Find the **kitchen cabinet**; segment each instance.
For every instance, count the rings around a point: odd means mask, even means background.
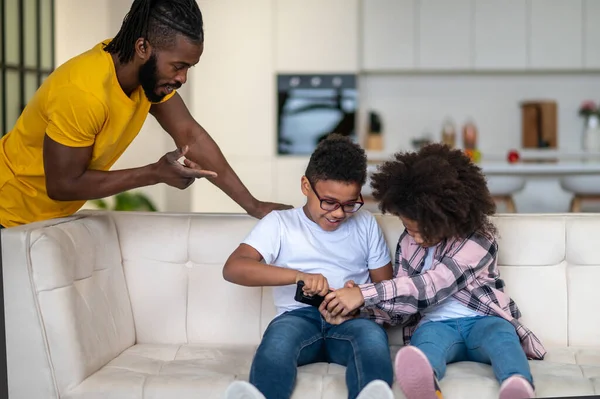
[[[475,0],[474,5],[474,59],[475,69],[484,70],[524,70],[527,66],[527,3],[522,0]]]
[[[473,9],[471,0],[419,0],[418,5],[418,58],[417,65],[419,69],[428,70],[445,70],[468,69],[472,68],[472,20]]]
[[[363,0],[361,5],[362,29],[362,69],[369,71],[415,69],[415,14],[416,0]]]
[[[584,62],[584,68],[589,69],[600,69],[600,0],[585,0],[583,5],[584,21],[584,54],[583,58]]]
[[[298,73],[341,72],[354,73],[358,71],[359,57],[359,0],[275,0],[275,30],[274,34],[275,48],[275,67],[277,72]]]
[[[529,69],[536,69],[545,70],[550,69],[561,70],[572,70],[581,69],[583,65],[583,31],[582,27],[583,19],[582,8],[584,0],[530,0],[530,31],[529,46],[530,50],[529,61]]]

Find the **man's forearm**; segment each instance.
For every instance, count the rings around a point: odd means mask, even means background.
[[[218,146],[208,133],[191,115],[180,95],[176,93],[172,98],[165,102],[153,105],[150,110],[163,129],[171,135],[178,147],[189,146],[188,158],[199,165],[202,169],[217,172],[217,177],[208,179],[251,215],[262,216],[256,212],[260,206],[261,202],[255,199],[230,166]]]
[[[53,183],[47,181],[47,190],[49,197],[55,200],[62,201],[90,200],[108,197],[129,190],[140,187],[157,184],[157,178],[150,165],[143,167],[113,171],[107,171],[87,170],[80,177]]]
[[[217,144],[210,136],[200,125],[196,125],[197,131],[192,133],[189,137],[193,137],[193,142],[189,143],[189,158],[200,165],[203,169],[213,171],[217,173],[217,177],[208,179],[231,198],[247,212],[251,213],[257,201],[245,186],[229,164]]]

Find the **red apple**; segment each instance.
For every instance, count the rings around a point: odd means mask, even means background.
[[[519,154],[517,150],[510,150],[508,154],[507,159],[509,163],[514,163],[518,162],[520,158]]]

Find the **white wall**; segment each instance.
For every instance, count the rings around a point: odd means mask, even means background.
[[[91,2],[78,0],[55,0],[55,53],[56,67],[73,57],[87,50],[108,37],[110,33],[111,17],[110,8],[113,2],[117,4],[118,0],[99,0]]]
[[[281,202],[297,206],[303,205],[305,199],[300,190],[300,181],[309,157],[276,157],[276,70],[319,70],[333,70],[355,71],[358,64],[357,0],[309,0],[257,0],[245,2],[234,0],[198,0],[204,16],[206,37],[204,53],[191,78],[193,114],[218,143],[232,166],[254,196],[261,200]],[[243,210],[206,180],[193,184],[192,210],[199,212],[238,212]]]
[[[232,166],[253,194],[260,199],[301,205],[304,199],[299,189],[299,181],[307,162],[307,157],[276,157],[275,79],[279,57],[277,51],[282,45],[276,36],[284,29],[299,29],[300,22],[283,26],[279,21],[281,8],[296,0],[257,0],[250,2],[231,0],[198,0],[205,22],[205,50],[199,64],[191,70],[188,82],[181,92],[194,116],[204,126],[219,145]],[[577,108],[582,100],[596,97],[600,90],[600,81],[596,74],[571,72],[539,73],[496,72],[492,70],[484,73],[442,72],[427,73],[406,71],[399,73],[369,73],[360,77],[360,106],[359,133],[362,137],[366,110],[373,109],[380,112],[384,123],[385,152],[411,148],[410,140],[428,130],[438,139],[441,123],[449,115],[460,125],[469,117],[473,117],[480,130],[480,146],[484,154],[502,154],[509,148],[520,147],[521,128],[519,102],[526,99],[553,98],[559,103],[559,147],[564,150],[578,150],[582,123],[577,114]],[[102,0],[91,3],[74,0],[57,0],[57,61],[62,62],[117,32],[132,0]],[[159,209],[169,211],[238,212],[242,209],[208,181],[197,181],[189,190],[181,191],[160,185],[143,189],[159,205]],[[172,141],[150,117],[139,136],[114,168],[140,166],[155,161],[166,152],[174,148]],[[534,185],[534,194],[528,191],[517,196],[517,205],[521,211],[565,211],[569,196],[544,182],[541,187]],[[336,7],[314,1],[304,4],[318,12],[320,6],[331,22],[318,29],[339,30],[355,12],[340,16]],[[548,199],[542,208],[528,198],[541,192]],[[321,58],[313,45],[305,43],[311,60]],[[356,36],[349,38],[361,47],[357,27]],[[351,1],[347,7],[354,7],[362,3]],[[303,50],[297,50],[301,66]],[[318,46],[336,51],[336,46]]]
[[[234,167],[257,197],[299,205],[304,201],[298,189],[299,181],[308,157],[276,157],[275,152],[275,79],[279,58],[278,49],[287,45],[276,37],[281,29],[300,29],[300,23],[281,25],[278,7],[290,7],[286,0],[262,0],[250,6],[231,1],[198,1],[204,14],[207,33],[206,52],[194,73],[193,91],[194,113],[222,147]],[[475,73],[437,70],[433,72],[411,71],[362,74],[359,80],[361,115],[358,126],[361,137],[365,126],[365,114],[368,109],[378,110],[384,120],[386,152],[412,148],[410,140],[428,130],[437,140],[444,117],[451,116],[460,127],[469,116],[475,119],[480,131],[480,147],[484,154],[502,156],[508,149],[521,147],[521,113],[519,103],[524,100],[549,98],[558,101],[559,147],[563,150],[578,150],[582,126],[576,110],[582,100],[596,97],[600,90],[600,81],[596,74],[571,72],[505,72],[492,70]],[[518,209],[523,212],[567,211],[570,196],[561,190],[556,181],[536,181],[516,197]],[[231,212],[240,209],[230,200],[205,181],[193,186],[192,210]],[[314,62],[307,66],[303,60],[304,49],[297,48],[298,69],[314,71]],[[328,26],[331,31],[347,17],[330,12]],[[303,5],[317,13],[320,6],[324,11],[331,7],[308,2]],[[305,46],[311,60],[320,58],[308,41]],[[329,69],[330,54],[323,54],[323,70]],[[337,51],[336,46],[321,46],[329,51]],[[284,69],[293,69],[293,63],[287,62]]]
[[[384,125],[384,141],[387,152],[413,149],[410,141],[428,131],[434,140],[441,140],[441,130],[444,119],[451,116],[460,131],[467,118],[473,118],[479,129],[479,146],[483,156],[491,154],[504,156],[510,148],[521,148],[521,114],[520,103],[525,100],[550,99],[558,102],[558,146],[561,151],[580,152],[583,121],[578,115],[578,108],[583,100],[600,98],[600,80],[597,74],[553,74],[531,73],[525,74],[498,73],[477,75],[457,74],[404,74],[370,75],[361,78],[361,108],[364,113],[370,109],[380,112]]]
[[[252,193],[259,199],[273,200],[275,132],[275,84],[273,72],[273,9],[271,0],[255,0],[251,2],[242,2],[235,0],[199,0],[199,5],[203,14],[205,25],[205,49],[199,64],[191,71],[190,81],[192,113],[219,145],[233,168]],[[192,187],[193,195],[192,210],[199,212],[242,212],[241,208],[208,181],[195,182]]]

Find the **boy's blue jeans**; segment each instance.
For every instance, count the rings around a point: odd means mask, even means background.
[[[373,321],[365,319],[353,319],[338,325],[332,325],[324,321],[317,308],[311,306],[287,312],[275,318],[268,327],[254,357],[250,372],[250,382],[269,399],[289,399],[294,389],[298,366],[319,362],[330,362],[346,366],[346,381],[350,399],[355,398],[366,384],[376,379],[385,380],[390,386],[393,382],[393,372],[390,351],[386,332]]]
[[[490,364],[497,379],[501,383],[511,375],[521,375],[533,384],[528,361],[517,334],[513,326],[507,320],[494,316],[479,316],[424,323],[416,329],[411,339],[411,345],[416,346],[426,355],[438,379],[442,379],[446,371],[446,365],[453,362],[468,361]]]

